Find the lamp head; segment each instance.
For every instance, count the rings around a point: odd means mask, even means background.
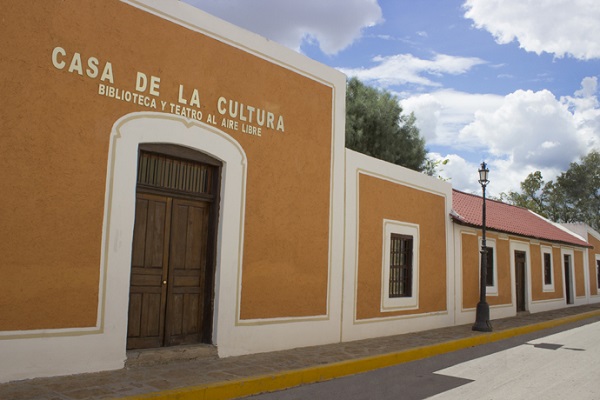
[[[478,181],[484,188],[489,182],[488,177],[489,173],[489,169],[487,168],[487,164],[484,162],[482,162],[480,167],[478,171],[479,173],[479,181]]]

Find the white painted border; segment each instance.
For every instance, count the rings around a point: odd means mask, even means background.
[[[465,228],[458,224],[452,223],[453,227],[454,245],[454,255],[455,293],[454,303],[455,313],[455,324],[462,324],[473,323],[475,320],[475,310],[463,310],[463,304],[464,300],[463,293],[463,260],[462,255],[464,250],[463,247],[463,235],[468,235],[477,236],[477,233],[471,228]]]
[[[99,313],[99,325],[95,334],[83,335],[71,332],[62,337],[51,331],[38,337],[0,341],[0,350],[11,362],[10,366],[1,363],[0,380],[5,381],[30,377],[51,376],[123,368],[125,358],[131,253],[135,207],[138,148],[141,143],[165,143],[178,144],[207,153],[223,162],[221,198],[216,257],[217,266],[213,339],[217,342],[222,341],[227,345],[231,328],[235,321],[237,297],[228,295],[237,291],[242,253],[246,170],[247,162],[242,148],[232,138],[209,125],[168,114],[144,112],[127,115],[116,122],[111,133],[108,158],[100,274]]]
[[[499,293],[498,292],[498,273],[497,254],[496,239],[486,237],[486,247],[489,247],[493,249],[493,264],[494,286],[486,286],[486,296],[490,296],[497,297]],[[482,237],[479,237],[479,245],[480,253],[478,266],[479,268],[479,278],[481,281],[481,251],[483,239]]]
[[[343,258],[338,255],[342,253],[343,241],[343,209],[336,205],[343,203],[343,173],[345,133],[345,94],[346,76],[340,72],[324,65],[268,39],[213,16],[191,5],[178,1],[150,0],[120,0],[123,2],[191,30],[225,43],[231,46],[280,66],[330,87],[333,95],[332,104],[333,113],[332,124],[330,182],[330,222],[328,279],[329,277],[325,314],[320,316],[264,319],[249,319],[241,320],[238,315],[237,325],[253,326],[286,322],[328,320],[335,314],[334,320],[339,318],[339,307],[341,307],[341,279]],[[338,281],[335,276],[340,276]]]
[[[587,249],[579,248],[574,248],[574,252],[580,252],[581,254],[583,275],[584,285],[584,295],[578,297],[576,294],[576,304],[586,304],[589,302],[590,292],[590,276],[588,252]]]
[[[382,279],[381,286],[382,290],[381,297],[381,306],[380,311],[385,312],[403,310],[418,309],[419,300],[419,275],[420,234],[419,225],[398,221],[384,219],[383,223],[382,252]],[[411,262],[412,270],[411,297],[390,298],[389,294],[390,268],[391,233],[411,236],[413,240],[412,258]]]
[[[529,242],[510,240],[509,245],[510,268],[511,277],[512,305],[513,315],[516,315],[517,311],[516,275],[515,255],[515,251],[521,251],[526,253],[525,274],[525,299],[526,311],[534,312],[532,309],[532,302],[531,263],[531,250]]]
[[[297,318],[284,318],[241,320],[237,311],[235,327],[226,326],[227,333],[219,333],[217,340],[219,356],[229,356],[335,342],[340,340],[340,326],[342,295],[343,237],[344,216],[343,205],[345,101],[345,91],[346,77],[341,72],[323,65],[285,47],[208,14],[187,4],[177,1],[147,0],[121,0],[124,2],[191,30],[215,39],[328,86],[332,88],[332,120],[330,197],[329,274],[329,280],[326,304],[326,315]]]
[[[454,321],[454,274],[453,270],[454,248],[450,211],[452,206],[452,190],[450,184],[414,171],[360,154],[351,150],[346,149],[346,225],[343,299],[342,340],[346,341],[399,334],[437,328],[452,325]],[[364,320],[356,320],[356,298],[358,265],[359,211],[359,177],[362,173],[380,179],[387,180],[395,184],[409,187],[443,197],[445,202],[445,213],[447,217],[445,226],[446,248],[446,297],[447,311],[421,314],[416,313],[403,316],[394,316]]]
[[[345,75],[337,70],[326,66],[282,45],[211,15],[195,7],[177,0],[120,0],[123,2],[191,30],[215,39],[242,50],[245,52],[267,60],[272,63],[276,64],[320,82],[329,84],[333,82],[345,81]]]
[[[122,119],[117,125],[114,144],[114,183],[112,187],[111,215],[119,204],[119,214],[116,220],[120,227],[122,242],[130,244],[120,249],[120,260],[108,260],[109,268],[116,264],[121,265],[120,270],[126,270],[126,274],[117,278],[108,278],[107,287],[117,281],[123,285],[118,293],[106,292],[107,303],[116,308],[115,313],[121,313],[121,325],[115,323],[122,335],[121,342],[126,342],[127,304],[129,289],[129,267],[131,256],[131,246],[135,208],[135,184],[137,161],[137,149],[140,143],[169,143],[183,145],[206,153],[223,162],[221,198],[217,243],[213,342],[217,345],[219,356],[223,357],[334,342],[338,337],[339,318],[307,318],[252,321],[241,321],[239,317],[242,275],[243,242],[247,164],[245,153],[239,144],[227,134],[210,125],[167,114],[155,113],[137,113]],[[330,286],[340,294],[339,283],[330,282]],[[108,224],[113,231],[111,217]],[[336,229],[332,219],[332,232]],[[131,204],[128,210],[123,204]],[[332,301],[333,307],[340,307]]]
[[[564,246],[561,250],[561,274],[563,285],[563,295],[562,297],[565,307],[573,306],[577,304],[576,287],[575,263],[574,250],[571,248],[564,248]],[[565,268],[564,263],[564,256],[567,255],[570,257],[569,267],[569,271],[571,279],[571,291],[573,300],[573,304],[568,304],[567,294],[566,289]]]
[[[107,311],[105,325],[112,326],[119,335],[122,347],[126,340],[131,249],[135,212],[135,196],[138,148],[141,143],[160,143],[177,144],[206,153],[223,162],[216,253],[215,305],[213,327],[213,341],[227,343],[227,335],[236,318],[239,307],[239,289],[241,281],[247,164],[245,153],[239,143],[228,135],[210,125],[167,114],[144,112],[127,115],[116,122],[112,135],[107,184],[107,194],[109,198],[106,209],[106,239],[107,269],[106,290],[102,299]],[[230,295],[238,292],[237,296]]]
[[[594,276],[594,280],[596,284],[597,289],[600,291],[600,285],[599,281],[598,276],[600,273],[600,265],[598,264],[600,261],[600,254],[595,254],[595,267],[596,275]]]
[[[541,276],[543,292],[555,292],[555,283],[554,266],[554,262],[553,251],[551,246],[544,245],[540,245],[541,263]],[[545,276],[544,254],[550,254],[551,276],[551,284],[545,284]]]

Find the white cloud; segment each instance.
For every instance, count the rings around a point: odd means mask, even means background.
[[[440,90],[435,92],[409,97],[401,101],[401,105],[406,113],[414,112],[417,119],[416,123],[428,144],[439,145],[452,145],[458,147],[482,147],[479,141],[471,142],[457,143],[457,135],[460,130],[474,120],[476,112],[491,112],[499,108],[504,100],[503,96],[490,94],[473,94],[451,90]]]
[[[467,160],[460,155],[452,153],[445,155],[437,153],[430,153],[428,156],[434,160],[448,160],[447,164],[440,167],[439,176],[448,180],[455,189],[474,194],[481,195],[482,188],[478,182],[478,171],[481,161],[471,161]],[[512,159],[503,160],[503,159],[492,158],[485,160],[490,171],[489,176],[490,183],[487,187],[487,195],[495,197],[499,197],[501,193],[507,193],[511,191],[520,191],[519,184],[535,169],[520,168],[516,168]],[[554,168],[544,168],[536,170],[540,170],[545,181],[553,180],[562,170]]]
[[[551,92],[544,90],[538,92],[518,90],[504,97],[493,95],[471,94],[447,90],[411,97],[400,102],[407,112],[414,112],[417,118],[417,125],[427,140],[428,145],[446,146],[453,149],[446,154],[429,154],[432,158],[450,159],[441,176],[450,178],[453,185],[456,189],[474,192],[479,190],[475,174],[480,160],[469,160],[452,152],[458,149],[466,149],[486,157],[494,177],[490,190],[494,195],[511,190],[519,190],[519,184],[530,173],[540,169],[546,181],[552,180],[571,163],[594,148],[600,150],[600,103],[597,96],[597,77],[583,79],[581,89],[575,92],[574,96],[567,96],[557,99]]]
[[[582,82],[582,89],[575,92],[574,97],[566,96],[561,98],[561,102],[567,106],[573,113],[574,121],[577,127],[577,131],[585,145],[589,148],[600,149],[600,103],[597,96],[598,84],[597,77],[585,77]]]
[[[187,3],[223,19],[273,40],[298,51],[303,43],[318,43],[322,51],[327,54],[334,54],[344,49],[361,36],[362,29],[376,24],[382,21],[382,12],[376,0],[306,0],[302,1],[244,0],[182,0]]]
[[[559,58],[570,56],[584,60],[600,58],[600,23],[600,2],[596,0],[468,0],[463,4],[466,10],[465,17],[473,19],[475,27],[489,31],[499,44],[507,44],[517,39],[521,48],[539,54],[543,52],[553,54]]]
[[[586,146],[578,133],[573,114],[551,92],[544,90],[537,92],[518,90],[505,97],[502,106],[493,112],[476,112],[474,121],[461,130],[460,137],[464,140],[477,138],[488,146],[491,153],[499,157],[512,156],[515,166],[532,166],[536,168],[555,166],[566,166],[586,151]],[[549,142],[556,143],[553,147],[542,145]]]
[[[365,82],[375,83],[380,86],[385,86],[407,84],[411,84],[432,87],[437,87],[442,85],[426,76],[458,75],[466,73],[475,66],[486,63],[477,57],[460,57],[441,54],[437,54],[430,60],[426,60],[415,57],[410,54],[400,54],[391,56],[378,56],[371,60],[377,64],[370,68],[360,68],[354,69],[338,68],[344,73],[349,76],[354,76]]]

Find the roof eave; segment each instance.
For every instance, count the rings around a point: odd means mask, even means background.
[[[578,247],[585,248],[593,248],[593,246],[586,243],[585,245],[576,243],[558,240],[535,236],[526,235],[504,230],[491,227],[486,227],[486,230],[505,234],[518,236],[531,239],[550,242],[565,245]],[[453,221],[460,225],[475,228],[482,229],[482,226],[479,224],[470,223],[451,215]]]

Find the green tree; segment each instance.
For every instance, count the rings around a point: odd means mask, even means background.
[[[426,162],[426,155],[425,142],[415,124],[416,119],[412,113],[408,116],[403,114],[397,98],[385,90],[379,90],[365,85],[356,78],[351,78],[347,84],[346,109],[346,147],[361,153],[419,171],[424,171]]]
[[[502,199],[512,204],[527,208],[556,222],[585,222],[596,230],[600,230],[600,153],[594,150],[581,159],[580,163],[575,162],[571,163],[569,169],[558,176],[555,182],[551,181],[545,183],[540,171],[533,172],[520,184],[521,192],[511,192],[501,195]]]
[[[564,192],[564,198],[565,206],[572,210],[572,218],[574,222],[586,222],[596,230],[600,230],[600,153],[597,151],[592,151],[587,156],[583,157],[580,163],[571,163],[569,169],[556,178],[556,183]]]
[[[544,200],[547,196],[543,189],[545,186],[541,171],[536,171],[529,174],[525,180],[520,183],[521,192],[516,192],[512,191],[502,197],[512,204],[529,209],[539,214],[546,216],[546,205]]]

